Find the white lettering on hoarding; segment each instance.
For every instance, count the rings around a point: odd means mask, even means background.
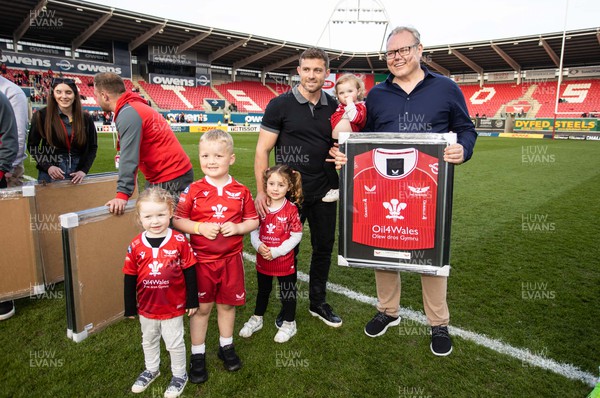
[[[162,76],[156,76],[156,75],[151,78],[153,84],[160,84],[180,86],[195,87],[195,82],[193,78],[168,77]]]
[[[61,71],[69,71],[75,68],[82,72],[90,72],[94,73],[103,72],[112,72],[118,74],[122,74],[122,70],[121,67],[108,65],[100,65],[75,61],[71,61],[63,59],[56,62],[55,64]],[[1,57],[2,62],[18,66],[32,66],[44,68],[52,68],[52,60],[40,58],[39,58],[6,54]]]
[[[35,58],[10,55],[6,54],[8,55],[3,55],[1,59],[3,63],[7,62],[13,64],[31,66],[37,66],[47,68],[51,67],[51,61],[46,59]]]
[[[262,123],[263,116],[247,115],[245,118],[245,122],[252,123]]]

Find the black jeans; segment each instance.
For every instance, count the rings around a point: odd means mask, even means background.
[[[297,280],[297,275],[295,271],[293,274],[285,276],[278,276],[279,290],[279,297],[281,301],[283,310],[283,317],[284,321],[291,322],[295,320],[296,306],[296,294],[297,290],[296,286]],[[267,308],[272,287],[273,276],[267,275],[257,272],[258,292],[254,314],[258,316],[263,316]]]
[[[326,287],[331,261],[331,257],[335,239],[336,226],[337,206],[337,202],[322,202],[322,195],[317,197],[306,196],[301,208],[300,215],[302,223],[308,220],[311,237],[312,254],[310,267],[309,296],[310,306],[317,306],[326,302]],[[297,267],[297,257],[299,249],[297,245],[295,250]]]

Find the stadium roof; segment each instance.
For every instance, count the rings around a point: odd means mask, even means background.
[[[0,2],[0,37],[12,40],[65,46],[74,49],[81,48],[106,51],[113,40],[128,43],[130,51],[135,55],[147,45],[174,46],[180,51],[194,51],[210,65],[248,69],[267,72],[289,73],[296,68],[298,55],[310,45],[283,41],[276,39],[181,22],[76,0],[18,0]],[[424,59],[434,69],[445,74],[481,73],[515,70],[558,68],[563,34],[559,32],[536,35],[476,42],[424,47]],[[563,67],[569,67],[600,65],[600,27],[567,32]],[[330,54],[332,71],[387,72],[385,59],[377,52],[351,52],[333,49],[325,49]],[[41,26],[31,22],[38,14],[61,22],[59,26]]]

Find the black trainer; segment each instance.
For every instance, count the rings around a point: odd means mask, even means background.
[[[208,380],[208,373],[206,367],[205,358],[205,354],[192,354],[190,360],[189,382],[196,384],[203,383]]]
[[[275,323],[276,327],[279,329],[283,325],[284,319],[284,309],[282,308],[276,318]]]
[[[447,326],[433,326],[431,329],[431,343],[430,348],[433,354],[437,356],[445,356],[449,355],[452,351],[452,341],[451,341]]]
[[[14,301],[10,300],[6,301],[0,302],[0,320],[5,320],[13,316],[15,313]]]
[[[378,312],[366,325],[364,329],[365,334],[370,337],[377,337],[382,335],[386,333],[387,329],[391,326],[398,326],[401,320],[401,317],[395,317],[389,316],[382,312]]]
[[[240,359],[236,353],[234,347],[233,343],[223,347],[219,347],[218,358],[224,362],[224,366],[226,370],[231,371],[236,371],[242,368],[242,363]]]
[[[336,328],[342,326],[342,321],[340,317],[334,313],[330,305],[326,303],[323,303],[316,306],[311,305],[309,309],[310,315],[320,318],[323,322],[329,326]]]

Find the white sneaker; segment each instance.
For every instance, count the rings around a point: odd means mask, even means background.
[[[334,202],[339,200],[339,189],[330,189],[327,193],[322,199],[323,202]]]
[[[135,382],[132,386],[131,391],[134,393],[140,393],[146,390],[149,385],[160,375],[160,371],[152,372],[148,370],[144,370],[138,377]]]
[[[175,398],[179,397],[182,393],[187,383],[188,379],[187,375],[184,375],[182,378],[173,376],[169,385],[167,389],[164,394],[164,398]]]
[[[248,338],[254,333],[263,328],[263,317],[259,316],[253,315],[244,325],[240,331],[239,334],[240,337]]]
[[[284,321],[281,327],[278,331],[274,338],[274,341],[280,343],[284,343],[286,342],[297,333],[296,322],[294,321],[290,322]]]

